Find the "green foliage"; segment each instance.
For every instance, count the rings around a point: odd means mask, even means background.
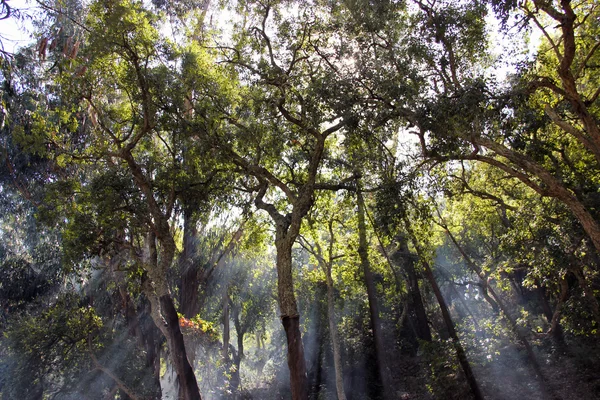
[[[78,370],[86,364],[85,350],[87,346],[87,342],[102,326],[102,322],[92,307],[78,307],[78,299],[70,294],[59,298],[54,305],[43,311],[38,315],[24,315],[11,323],[10,327],[5,333],[4,344],[8,348],[6,389],[1,393],[7,398],[16,398],[20,394],[33,396],[44,386],[44,382],[53,380],[62,371],[71,369]]]
[[[355,378],[374,354],[360,257],[355,192],[362,190],[367,204],[367,246],[385,331],[392,356],[402,350],[419,358],[429,394],[438,398],[468,398],[433,295],[422,277],[426,261],[431,267],[472,362],[484,370],[514,356],[515,332],[542,348],[550,337],[568,344],[597,334],[600,322],[598,241],[593,228],[600,219],[599,83],[598,8],[591,2],[438,1],[242,2],[230,4],[235,22],[231,31],[209,31],[207,4],[187,2],[97,1],[86,4],[70,1],[49,3],[35,20],[36,43],[0,58],[0,294],[2,339],[0,392],[4,398],[72,397],[87,392],[99,398],[114,389],[114,381],[93,362],[92,355],[142,397],[156,394],[151,363],[159,364],[161,339],[150,322],[148,298],[158,286],[176,297],[184,272],[201,282],[196,295],[202,310],[196,318],[179,320],[186,340],[204,338],[187,347],[217,348],[225,300],[240,344],[231,339],[230,355],[238,354],[239,372],[214,352],[199,361],[207,388],[218,364],[232,383],[240,372],[245,388],[258,387],[257,380],[284,375],[285,339],[273,311],[277,297],[272,226],[264,214],[252,214],[256,206],[278,216],[275,227],[288,229],[292,211],[302,208],[299,237],[293,250],[295,287],[304,331],[320,353],[319,368],[330,368],[330,354],[324,343],[323,313],[325,282],[333,288],[346,372]],[[489,6],[506,24],[512,16],[543,30],[537,51],[529,49],[529,61],[514,64],[506,79],[491,73],[495,63],[488,41],[493,33]],[[434,341],[410,348],[410,295],[422,296]],[[407,257],[418,255],[413,278],[391,259],[401,239],[408,243]],[[376,393],[374,374],[356,396]],[[150,236],[157,235],[156,260],[150,259]],[[217,254],[232,235],[232,247],[222,259]],[[501,323],[508,316],[517,320],[517,331]],[[507,304],[512,317],[498,312],[498,300]],[[506,31],[507,39],[517,42],[522,34]],[[320,396],[333,395],[330,387],[323,387]]]

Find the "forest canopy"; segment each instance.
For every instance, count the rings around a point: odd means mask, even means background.
[[[600,6],[594,0],[373,0],[240,0],[236,1],[36,0],[26,5],[0,0],[0,33],[16,21],[27,28],[27,40],[12,52],[9,36],[0,35],[0,399],[250,399],[337,400],[450,399],[600,399],[600,133]]]

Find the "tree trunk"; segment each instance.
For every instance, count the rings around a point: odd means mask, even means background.
[[[333,282],[331,271],[331,264],[329,263],[326,268],[327,276],[327,300],[328,318],[330,334],[332,344],[334,364],[336,389],[338,398],[338,400],[346,400],[344,389],[343,376],[343,370],[340,347],[337,328],[335,321],[334,293]]]
[[[230,331],[230,315],[229,302],[228,287],[225,287],[222,301],[223,301],[223,341],[222,356],[226,366],[229,362],[229,353]]]
[[[180,295],[179,301],[181,313],[188,319],[195,317],[200,311],[199,293],[200,279],[197,263],[196,251],[198,230],[197,232],[197,220],[193,215],[193,211],[188,208],[184,212],[183,250],[179,259],[179,267],[181,272]]]
[[[549,333],[558,341],[563,341],[563,333],[559,322],[563,304],[568,299],[568,295],[569,287],[566,277],[562,277],[560,281],[560,292],[555,309],[550,320],[549,319],[550,325]]]
[[[405,227],[409,233],[412,242],[423,265],[425,275],[434,292],[437,301],[438,301],[445,325],[451,338],[460,364],[475,400],[483,400],[484,398],[482,394],[469,362],[467,358],[466,353],[459,339],[447,305],[428,262],[424,259],[422,250],[413,232],[408,220],[404,218]],[[406,252],[408,249],[405,242]]]
[[[308,399],[308,384],[303,346],[300,329],[299,318],[295,296],[293,290],[292,261],[292,248],[293,242],[280,237],[276,239],[277,256],[278,288],[278,297],[281,316],[281,321],[286,334],[288,351],[288,365],[290,372],[290,380],[292,400],[304,400]]]
[[[185,347],[183,335],[180,329],[178,316],[172,299],[169,294],[164,294],[159,300],[163,317],[166,323],[168,336],[167,337],[167,342],[170,353],[178,378],[180,390],[180,396],[185,400],[201,400],[201,398],[194,372],[188,360]]]
[[[357,197],[358,213],[358,223],[359,245],[358,251],[364,276],[369,306],[371,327],[373,332],[375,347],[377,370],[383,389],[383,394],[385,399],[391,399],[388,374],[387,374],[385,354],[378,303],[375,285],[368,255],[368,249],[365,218],[366,211],[362,193],[359,188],[356,193]]]
[[[445,324],[452,339],[457,356],[473,395],[476,400],[481,400],[484,398],[481,392],[478,384],[467,358],[466,353],[459,339],[453,322],[451,316],[444,299],[430,267],[426,261],[422,260],[424,266],[425,274],[433,290],[440,307]]]
[[[201,399],[197,382],[192,368],[187,357],[183,336],[180,329],[179,320],[169,288],[167,273],[173,262],[176,248],[169,221],[170,215],[164,213],[156,198],[151,184],[146,177],[142,168],[138,165],[131,152],[132,147],[127,146],[121,150],[120,155],[127,163],[136,184],[143,194],[153,221],[150,225],[147,239],[148,249],[148,260],[143,265],[149,278],[144,286],[144,290],[150,301],[152,309],[151,314],[155,323],[167,339],[167,343],[178,377],[181,393],[184,400],[190,400]],[[160,243],[161,257],[158,257],[156,244],[157,238]],[[145,120],[145,129],[149,123]]]
[[[183,400],[201,400],[198,384],[187,356],[183,335],[180,328],[178,315],[166,281],[166,277],[163,273],[174,258],[174,241],[161,241],[162,255],[159,266],[156,244],[156,237],[154,233],[149,233],[148,240],[149,259],[146,265],[149,278],[144,283],[144,290],[151,303],[151,314],[155,324],[167,339],[167,345],[178,379],[180,394]]]
[[[139,329],[141,335],[142,347],[145,351],[145,362],[146,366],[151,372],[153,376],[153,394],[155,398],[161,398],[160,371],[160,350],[161,344],[160,331],[159,331],[151,318],[151,303],[145,298],[142,299],[141,309],[137,316]],[[145,273],[142,274],[142,287],[144,286],[144,282],[147,278]]]
[[[314,308],[316,309],[314,321],[314,341],[316,349],[316,355],[312,364],[309,368],[310,373],[308,377],[311,390],[308,397],[313,400],[317,400],[321,397],[320,394],[323,387],[323,382],[327,379],[323,379],[324,371],[323,365],[324,359],[325,337],[326,333],[322,319],[325,312],[326,304],[321,300],[324,296],[324,288],[319,285],[316,290],[314,302]]]
[[[244,339],[245,333],[240,320],[239,316],[240,310],[238,306],[234,303],[231,308],[231,312],[237,337],[237,351],[232,351],[235,369],[232,374],[231,383],[231,387],[232,391],[236,392],[239,388],[241,382],[240,377],[240,370],[241,360],[244,356]]]
[[[555,322],[555,312],[568,298],[569,286],[565,276],[561,281],[561,288],[555,311],[552,310],[547,296],[545,287],[538,282],[535,282],[538,286],[537,292],[543,312],[550,326],[550,332],[551,336],[556,342],[558,344],[564,347],[565,344],[564,339],[564,333],[560,323],[560,318],[557,317]]]
[[[408,279],[408,284],[411,309],[414,313],[414,318],[416,321],[415,328],[415,332],[418,338],[430,342],[432,339],[431,332],[429,326],[427,316],[420,291],[417,272],[415,266],[415,258],[409,251],[407,241],[404,237],[400,236],[396,238],[399,244],[399,250],[393,255],[394,261],[400,261],[403,268],[406,272]]]
[[[222,385],[224,389],[230,387],[231,383],[227,376],[230,371],[230,359],[229,355],[230,335],[230,312],[229,303],[228,286],[226,285],[224,289],[222,301],[223,313],[222,312],[223,326],[223,337],[222,350],[223,370],[220,378],[222,381]]]

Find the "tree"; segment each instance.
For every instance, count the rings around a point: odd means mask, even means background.
[[[267,212],[275,225],[275,246],[277,251],[278,297],[282,321],[287,337],[292,396],[295,400],[307,398],[306,370],[292,270],[292,248],[298,236],[304,218],[312,206],[319,181],[319,173],[327,154],[327,141],[348,124],[344,103],[319,92],[322,88],[335,83],[335,75],[330,67],[319,62],[317,49],[310,32],[316,22],[303,19],[296,23],[285,21],[278,27],[283,37],[275,42],[269,37],[267,23],[272,12],[280,19],[283,11],[268,3],[255,9],[261,23],[249,29],[253,37],[244,32],[242,44],[260,49],[258,63],[252,52],[248,55],[245,48],[224,48],[229,54],[229,61],[260,84],[251,86],[244,94],[246,106],[225,118],[239,138],[218,137],[215,142],[247,178],[245,191],[255,192],[254,202],[257,208]],[[265,200],[271,187],[277,192],[272,203]],[[291,54],[284,52],[287,41],[291,47]]]

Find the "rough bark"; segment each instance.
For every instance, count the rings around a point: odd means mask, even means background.
[[[166,282],[166,275],[160,271],[172,262],[174,255],[174,243],[170,234],[171,241],[166,240],[161,243],[162,255],[159,263],[156,242],[156,236],[153,232],[148,235],[148,259],[145,266],[149,278],[144,283],[143,289],[151,303],[151,315],[156,325],[166,338],[169,351],[178,380],[180,395],[183,400],[201,400],[198,384],[187,356],[183,335],[180,328],[178,315],[172,298]]]
[[[188,360],[182,334],[180,330],[178,318],[170,292],[167,277],[167,273],[173,262],[175,253],[175,244],[171,231],[170,221],[176,198],[174,186],[162,203],[157,199],[151,176],[147,175],[133,155],[133,150],[144,136],[150,135],[155,125],[155,116],[147,77],[142,73],[143,69],[137,56],[133,54],[130,61],[134,64],[141,97],[142,121],[138,130],[125,145],[118,143],[119,151],[116,155],[126,163],[135,184],[141,192],[148,209],[148,215],[143,215],[148,225],[148,259],[142,263],[148,278],[144,285],[143,289],[151,304],[151,314],[154,322],[166,338],[168,347],[176,370],[180,386],[181,394],[184,400],[192,400],[201,399],[197,382],[192,368]],[[160,258],[158,255],[156,243],[157,239],[160,244]]]
[[[543,196],[547,196],[555,198],[562,202],[573,214],[577,218],[598,252],[600,252],[600,225],[590,212],[585,206],[565,184],[540,165],[525,155],[520,154],[500,143],[484,137],[478,137],[473,139],[476,144],[487,148],[497,154],[507,159],[522,171],[516,169],[495,159],[485,156],[474,155],[468,158],[484,162],[499,168],[520,180],[525,184]],[[532,180],[531,175],[537,178],[544,185],[541,185]]]
[[[308,385],[303,345],[301,337],[299,318],[295,296],[293,290],[291,243],[286,240],[280,240],[277,247],[278,294],[281,319],[286,335],[288,351],[288,365],[290,372],[290,381],[292,400],[308,399]]]
[[[160,297],[160,302],[161,310],[168,328],[168,334],[167,341],[174,366],[177,373],[180,389],[180,395],[185,400],[200,400],[201,398],[194,372],[187,358],[183,335],[180,329],[178,317],[171,295],[167,294]]]
[[[376,289],[370,265],[368,250],[365,217],[366,211],[362,193],[359,188],[356,193],[357,199],[358,211],[357,215],[358,219],[358,225],[359,243],[358,252],[364,277],[367,293],[369,308],[370,321],[374,339],[378,376],[382,385],[384,398],[391,399],[389,382],[390,380],[387,373],[384,342],[379,314],[379,309]]]
[[[303,346],[299,326],[299,317],[293,287],[291,250],[300,231],[302,221],[314,203],[313,195],[316,189],[316,179],[324,156],[325,142],[328,136],[347,125],[348,120],[344,119],[322,132],[318,129],[319,125],[302,117],[298,118],[287,107],[284,95],[276,106],[283,119],[303,133],[312,147],[308,155],[308,164],[304,170],[305,179],[293,186],[285,183],[265,167],[241,156],[227,143],[217,143],[231,160],[247,174],[255,177],[259,181],[258,192],[254,202],[257,208],[267,211],[274,223],[276,232],[275,242],[277,253],[276,263],[278,276],[278,298],[282,321],[288,342],[288,365],[290,369],[290,380],[292,400],[306,400],[308,396],[308,384]],[[264,201],[265,195],[270,186],[282,191],[292,209],[290,213],[283,215],[274,205]],[[268,79],[267,81],[284,93],[287,89],[284,81],[275,81]],[[235,122],[236,127],[250,133],[253,132],[241,123]],[[269,37],[263,30],[257,29],[265,38]],[[270,62],[279,69],[273,57]],[[264,21],[269,16],[267,7]]]

